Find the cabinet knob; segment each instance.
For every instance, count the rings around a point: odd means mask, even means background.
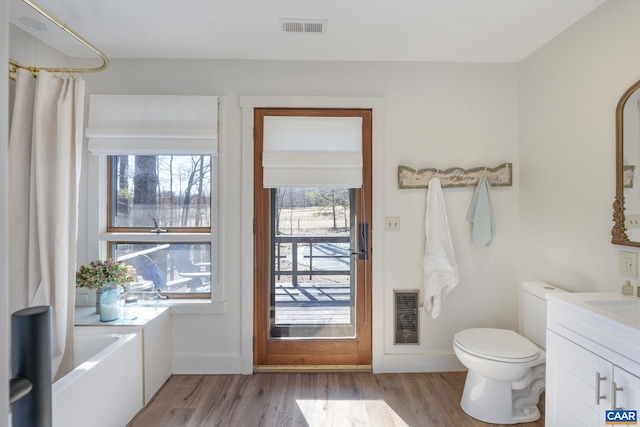
[[[606,399],[606,395],[601,395],[600,392],[600,381],[604,381],[608,378],[601,376],[599,372],[595,372],[595,401],[596,405],[599,405],[601,399]]]

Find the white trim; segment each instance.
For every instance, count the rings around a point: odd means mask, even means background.
[[[9,389],[8,385],[10,376],[10,320],[9,297],[8,274],[8,256],[9,252],[8,225],[8,161],[7,157],[9,128],[8,118],[9,102],[9,81],[6,76],[0,90],[0,157],[2,164],[0,170],[0,283],[4,284],[0,288],[0,385],[0,425],[4,425],[9,417]],[[6,65],[8,58],[9,32],[9,22],[8,17],[9,1],[1,2],[0,13],[0,22],[2,22],[0,33],[0,62]]]
[[[253,142],[254,106],[242,107],[241,116],[241,156],[242,160],[241,191],[241,260],[245,260],[241,265],[241,358],[240,373],[245,374],[253,374],[253,263],[249,261],[253,259],[253,212],[254,208],[253,197],[253,166],[254,146]]]
[[[336,109],[345,108],[382,109],[386,108],[386,99],[382,97],[341,97],[319,96],[239,96],[239,105],[242,109],[247,108],[332,108]]]
[[[384,287],[383,254],[384,218],[384,110],[386,103],[385,98],[375,97],[334,97],[292,96],[239,96],[239,104],[242,110],[241,132],[242,154],[242,202],[241,259],[248,260],[241,265],[241,293],[242,297],[241,314],[241,373],[250,375],[253,371],[253,263],[248,261],[253,259],[253,161],[254,149],[253,144],[254,108],[353,108],[372,109],[372,187],[373,200],[372,205],[372,240],[373,253],[372,302],[372,367],[374,372],[384,372],[384,333],[383,322],[384,310],[383,299]]]
[[[385,128],[385,112],[383,108],[373,108],[372,113],[372,222],[371,226],[372,238],[372,273],[373,277],[372,284],[372,322],[372,369],[374,373],[385,373],[383,360],[384,354],[384,286],[384,240],[385,236],[384,217],[384,184],[386,180],[384,162]]]
[[[377,372],[374,368],[374,373],[379,372],[391,373],[396,372],[444,372],[465,371],[466,369],[460,362],[457,357],[453,352],[429,352],[427,353],[414,353],[388,354],[384,355],[382,365]]]
[[[174,348],[174,353],[172,359],[172,374],[179,375],[190,375],[188,374],[202,375],[227,374],[231,372],[239,372],[241,368],[242,360],[241,356],[237,354],[218,354],[218,355],[206,353],[176,353]]]

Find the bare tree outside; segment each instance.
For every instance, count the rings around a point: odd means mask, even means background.
[[[122,156],[118,156],[118,163],[123,173],[118,174],[118,180],[117,211],[120,214],[125,215],[129,214],[132,196],[129,190],[128,161],[128,156],[124,155]]]
[[[288,188],[278,188],[275,192],[277,200],[276,203],[276,210],[274,219],[275,223],[275,231],[276,235],[281,234],[280,225],[280,217],[283,207],[284,203],[284,199],[287,193]]]
[[[309,198],[320,208],[317,215],[324,216],[328,216],[332,218],[333,226],[333,230],[338,231],[338,220],[341,216],[343,220],[343,227],[344,229],[348,228],[349,193],[347,188],[322,188],[309,194]]]
[[[139,156],[115,156],[112,161],[117,161],[116,173],[112,178],[117,185],[111,188],[118,188],[117,211],[110,214],[115,215],[112,222],[115,227],[149,227],[153,225],[152,218],[156,218],[161,227],[210,227],[211,179],[212,161],[210,156]]]
[[[157,213],[155,208],[157,204],[156,189],[158,182],[158,176],[156,170],[156,156],[135,156],[135,166],[133,178],[133,186],[134,190],[133,197],[133,210],[134,222],[144,221],[148,216],[157,217]]]

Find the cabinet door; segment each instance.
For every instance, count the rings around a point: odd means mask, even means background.
[[[613,370],[613,380],[617,389],[618,389],[615,393],[615,404],[616,408],[640,411],[640,378],[614,365]],[[612,398],[610,403],[607,409],[613,409]],[[609,391],[613,396],[613,388]]]
[[[550,427],[583,426],[601,426],[603,423],[602,412],[609,407],[610,382],[612,375],[612,367],[610,363],[585,349],[558,335],[548,330],[547,337],[546,387],[546,410],[545,414],[546,426]],[[599,386],[599,395],[604,396],[596,405],[596,392]],[[601,382],[596,383],[596,373],[600,374]]]

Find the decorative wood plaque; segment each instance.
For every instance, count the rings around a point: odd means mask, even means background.
[[[505,163],[494,168],[478,167],[466,170],[461,168],[453,168],[442,170],[431,168],[416,170],[406,166],[398,166],[398,187],[402,189],[427,188],[431,178],[436,177],[440,179],[443,188],[476,186],[480,177],[486,177],[491,186],[512,186],[512,163]]]

